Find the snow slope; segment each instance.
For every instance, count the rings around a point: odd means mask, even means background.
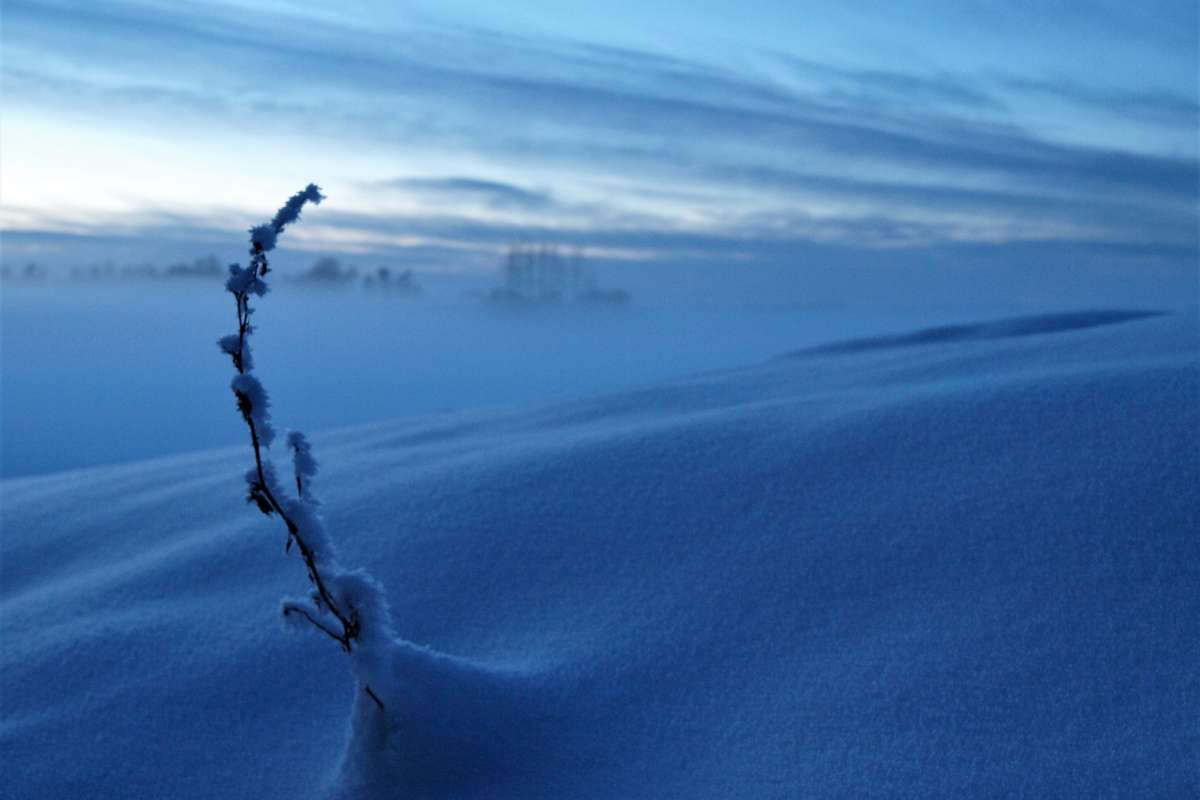
[[[1200,341],[1196,317],[1103,311],[1000,321],[807,349],[757,366],[520,414],[451,414],[313,436],[324,470],[318,488],[346,565],[367,565],[387,586],[397,628],[411,644],[396,649],[386,720],[353,687],[345,657],[327,640],[285,632],[276,621],[279,597],[303,590],[302,564],[284,555],[282,530],[241,503],[247,447],[3,482],[1,761],[3,797],[146,797],[761,798],[809,796],[1194,796],[1200,792]],[[286,424],[288,397],[275,396],[278,420]]]

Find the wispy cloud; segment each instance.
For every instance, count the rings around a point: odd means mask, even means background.
[[[1064,78],[1055,79],[1019,77],[1002,78],[1002,85],[1012,91],[1043,96],[1091,109],[1095,109],[1116,117],[1132,116],[1181,127],[1194,131],[1200,123],[1200,105],[1195,97],[1190,97],[1178,92],[1155,90],[1134,91],[1087,85]]]
[[[396,178],[379,182],[374,186],[453,200],[480,201],[493,208],[547,209],[552,205],[553,199],[549,192],[527,188],[504,182],[463,176],[429,178],[425,177]]]
[[[1004,110],[1003,102],[980,87],[971,85],[968,80],[948,74],[924,74],[875,68],[857,68],[834,65],[780,53],[779,58],[811,82],[818,92],[831,99],[853,105],[883,104],[892,105],[944,106],[975,110]]]
[[[101,126],[115,141],[130,131],[153,134],[168,157],[226,163],[228,146],[271,152],[278,141],[295,159],[345,170],[320,180],[333,186],[345,211],[324,218],[364,247],[443,245],[455,254],[528,235],[615,247],[622,241],[639,252],[752,250],[763,242],[839,241],[851,246],[924,246],[935,242],[1064,240],[1196,248],[1198,162],[1195,151],[1170,152],[1109,141],[1101,129],[1089,138],[1057,138],[1019,115],[1009,98],[1032,95],[1133,117],[1174,130],[1196,124],[1196,100],[1161,87],[1134,92],[1016,73],[997,78],[942,69],[825,62],[795,55],[763,53],[764,62],[788,69],[738,69],[662,53],[447,24],[378,31],[329,23],[317,26],[299,13],[244,13],[235,7],[125,3],[66,4],[39,0],[9,0],[5,7],[5,99],[20,115],[69,118],[76,131]],[[72,230],[49,201],[33,199],[37,165],[25,165],[26,183],[8,181],[6,203],[25,207],[10,229]],[[227,167],[229,183],[276,167],[253,159],[239,171]],[[380,208],[380,194],[436,207],[436,213],[395,205]],[[213,207],[190,210],[198,225],[213,219]],[[216,198],[216,206],[246,205],[231,195]],[[6,162],[25,159],[24,153],[5,153]],[[174,209],[183,199],[163,198]]]

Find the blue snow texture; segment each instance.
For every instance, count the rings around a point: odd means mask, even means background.
[[[0,793],[12,798],[468,798],[1123,797],[1200,797],[1200,327],[1194,313],[1097,309],[960,325],[809,347],[803,354],[526,410],[468,410],[314,433],[325,524],[345,563],[367,567],[386,590],[397,637],[363,666],[388,708],[385,714],[356,686],[347,656],[320,634],[298,635],[277,624],[280,597],[304,590],[303,567],[278,524],[244,505],[245,446],[2,481],[2,512]]]

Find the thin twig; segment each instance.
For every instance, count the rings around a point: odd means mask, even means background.
[[[385,710],[385,707],[383,703],[380,699],[370,687],[369,685],[364,684],[364,689],[365,691],[377,705],[381,711]]]
[[[289,614],[294,613],[301,615],[315,627],[336,641],[344,645],[343,639],[313,617],[304,609],[296,606],[285,606],[283,613],[285,616]]]

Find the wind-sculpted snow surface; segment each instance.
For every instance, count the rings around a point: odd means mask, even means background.
[[[855,339],[816,346],[793,352],[791,356],[826,355],[932,344],[1027,336],[1083,329],[1097,326],[1116,324],[1158,315],[1162,312],[1145,311],[1102,310],[1044,314],[962,325],[950,325],[927,328],[911,333]]]
[[[847,348],[521,414],[453,414],[313,436],[322,457],[323,512],[330,528],[356,531],[340,544],[347,562],[365,564],[384,582],[397,627],[409,638],[366,667],[391,698],[382,716],[361,691],[347,720],[343,656],[272,626],[275,598],[295,582],[293,566],[260,538],[282,535],[239,509],[241,449],[3,483],[3,719],[0,742],[5,797],[790,798],[800,796],[1195,796],[1200,790],[1200,592],[1200,357],[1196,317],[1175,314],[1074,325],[1024,324],[1038,335],[960,336],[915,347]]]

